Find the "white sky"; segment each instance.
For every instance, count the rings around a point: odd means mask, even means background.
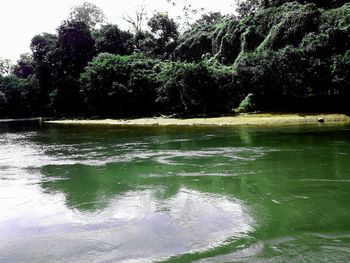
[[[174,17],[182,14],[178,9],[173,7],[164,0],[126,0],[122,1],[118,0],[0,0],[0,57],[10,59],[14,62],[18,59],[20,54],[25,53],[30,51],[29,47],[32,36],[46,32],[54,33],[56,28],[60,25],[61,22],[67,18],[71,7],[86,2],[92,2],[101,8],[104,12],[109,22],[118,24],[121,28],[125,29],[129,28],[122,19],[123,14],[133,14],[134,10],[145,2],[150,14],[153,10],[168,11],[170,15]],[[205,8],[209,11],[220,11],[225,14],[234,12],[234,4],[235,0],[188,0],[196,8]],[[176,0],[180,6],[183,0]]]

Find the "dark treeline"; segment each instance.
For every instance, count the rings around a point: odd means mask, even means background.
[[[239,1],[238,16],[224,16],[218,13],[205,14],[182,33],[177,23],[166,14],[156,12],[147,22],[148,30],[142,29],[142,21],[125,18],[133,27],[133,32],[122,31],[117,25],[102,23],[104,19],[102,11],[92,4],[85,3],[72,11],[69,18],[58,27],[56,34],[44,33],[33,37],[31,44],[31,54],[24,54],[13,67],[5,60],[0,60],[0,117],[56,116],[61,117],[123,117],[146,116],[161,114],[175,114],[181,116],[230,113],[234,108],[243,111],[296,111],[301,112],[330,111],[349,112],[350,76],[350,2],[343,0],[301,0],[297,1],[277,0]],[[253,94],[250,105],[240,104],[248,94]],[[142,18],[142,12],[136,18]]]

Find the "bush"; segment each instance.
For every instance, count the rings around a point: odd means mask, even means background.
[[[256,104],[258,110],[292,110],[297,105],[286,104],[286,99],[289,100],[297,98],[302,99],[310,94],[305,82],[305,64],[300,53],[294,48],[289,47],[276,52],[270,51],[258,52],[250,54],[242,58],[237,64],[235,75],[235,85],[239,92],[240,99],[242,100],[250,93],[256,94]]]
[[[2,92],[0,90],[0,117],[2,118],[6,116],[6,112],[7,100],[6,95]]]
[[[255,111],[256,107],[254,101],[254,94],[248,94],[248,95],[240,104],[237,110],[238,113],[244,113],[251,112]]]
[[[83,97],[86,108],[89,115],[113,116],[127,116],[144,113],[150,113],[154,112],[155,91],[157,86],[155,74],[155,67],[159,61],[147,58],[139,54],[135,54],[130,56],[122,56],[109,54],[105,53],[100,55],[93,59],[85,69],[80,78],[81,89],[80,92]]]
[[[18,117],[27,116],[23,98],[22,94],[24,87],[24,80],[19,78],[15,76],[8,76],[4,77],[1,77],[0,82],[1,103],[2,113],[2,117],[6,117],[13,118]]]
[[[332,83],[334,94],[338,96],[338,100],[337,107],[338,105],[338,110],[343,111],[350,112],[350,106],[349,102],[350,94],[350,56],[350,50],[347,50],[344,55],[338,55],[333,57],[332,60],[331,71],[332,69]]]
[[[172,63],[164,64],[158,76],[159,85],[157,102],[160,104],[163,111],[171,113],[178,113],[185,116],[192,115],[218,113],[226,112],[230,107],[230,101],[233,102],[232,93],[232,72],[228,67],[220,66],[214,66],[210,67],[207,63],[203,62],[198,64],[192,63]]]

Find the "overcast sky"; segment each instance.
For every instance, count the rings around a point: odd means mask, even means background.
[[[85,0],[4,0],[0,2],[0,34],[1,38],[0,45],[0,57],[4,58],[8,58],[15,62],[19,57],[19,55],[30,51],[29,47],[31,38],[35,35],[44,32],[54,33],[56,28],[60,25],[61,21],[67,18],[70,10],[74,6],[87,1]],[[94,3],[103,10],[109,22],[115,23],[127,30],[127,26],[121,17],[125,14],[133,14],[133,11],[145,2],[150,14],[153,10],[157,10],[165,12],[168,11],[171,16],[177,16],[181,14],[178,8],[173,7],[164,0],[92,0],[88,1]],[[188,0],[196,8],[206,8],[206,10],[219,11],[225,13],[234,13],[234,0]],[[180,6],[183,0],[176,0]]]

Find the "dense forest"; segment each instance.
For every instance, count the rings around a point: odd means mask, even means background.
[[[190,23],[183,28],[165,13],[156,13],[146,21],[147,27],[142,26],[142,11],[137,14],[137,19],[125,18],[134,28],[130,31],[123,31],[117,25],[104,23],[102,10],[92,4],[86,3],[73,9],[68,19],[59,26],[55,34],[44,33],[34,36],[30,44],[31,54],[23,54],[15,66],[2,58],[0,62],[0,118],[40,116],[73,117],[89,118],[169,115],[188,116],[223,114],[242,111],[309,112],[350,112],[350,2],[345,0],[301,0],[297,1],[279,0],[248,1],[238,1],[237,15],[222,15],[218,13],[205,13],[196,21]]]

